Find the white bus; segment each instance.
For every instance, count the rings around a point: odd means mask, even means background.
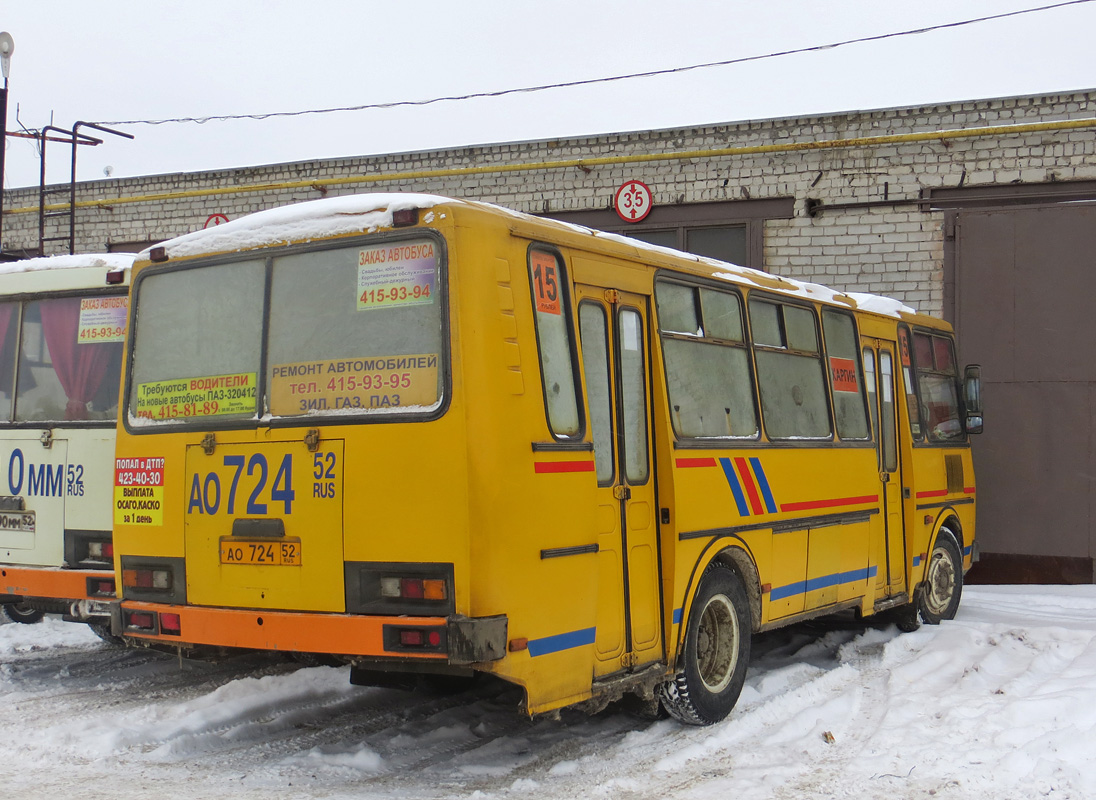
[[[105,603],[115,597],[112,533],[113,475],[115,429],[127,317],[129,276],[132,257],[122,254],[45,257],[0,264],[0,606],[11,621],[35,623],[46,613],[60,613],[70,620],[89,623],[97,633],[109,638],[109,615]]]

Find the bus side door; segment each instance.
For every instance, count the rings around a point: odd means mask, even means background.
[[[600,287],[576,286],[582,359],[586,379],[598,485],[598,513],[599,577],[595,675],[602,676],[659,660],[662,656],[657,510],[651,450],[648,309],[646,297]]]
[[[869,392],[869,402],[876,439],[883,508],[882,542],[873,543],[872,551],[879,554],[881,561],[876,584],[877,589],[883,589],[883,596],[892,596],[907,591],[906,554],[903,509],[903,473],[898,434],[897,398],[901,396],[897,382],[896,357],[897,343],[879,339],[863,338],[862,342],[866,385]]]

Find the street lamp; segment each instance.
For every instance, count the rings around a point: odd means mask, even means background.
[[[2,227],[4,175],[4,168],[6,149],[6,122],[8,87],[7,88],[11,56],[14,50],[14,44],[11,35],[4,30],[0,35],[0,71],[3,77],[3,86],[0,90],[0,254],[3,250]]]

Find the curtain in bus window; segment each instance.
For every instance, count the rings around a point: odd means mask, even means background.
[[[0,419],[11,419],[13,391],[12,385],[14,374],[16,337],[14,329],[14,311],[18,305],[14,303],[0,303]]]
[[[65,298],[44,301],[38,304],[43,334],[54,374],[67,399],[62,417],[26,417],[20,404],[20,418],[82,420],[89,419],[88,405],[99,391],[111,361],[112,349],[117,349],[112,343],[90,342],[78,342],[81,298]],[[45,383],[51,382],[47,375]]]

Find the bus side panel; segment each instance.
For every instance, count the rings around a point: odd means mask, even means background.
[[[762,624],[798,613],[861,597],[871,597],[882,551],[872,543],[881,536],[880,494],[875,451],[872,447],[780,448],[760,450],[720,451],[675,451],[674,492],[678,531],[688,537],[706,532],[735,534],[752,543],[762,586],[769,585],[762,595]],[[675,600],[679,605],[696,565],[684,547],[678,553]]]
[[[527,687],[530,713],[546,711],[589,697],[593,670],[600,557],[588,547],[597,543],[596,480],[591,449],[535,449],[534,445],[554,442],[546,420],[526,263],[528,242],[511,236],[505,227],[492,225],[478,233],[460,227],[452,261],[454,271],[463,270],[454,297],[459,333],[463,384],[475,399],[464,407],[468,428],[469,523],[472,529],[470,616],[507,615],[510,649],[504,658],[487,666],[491,671]]]

